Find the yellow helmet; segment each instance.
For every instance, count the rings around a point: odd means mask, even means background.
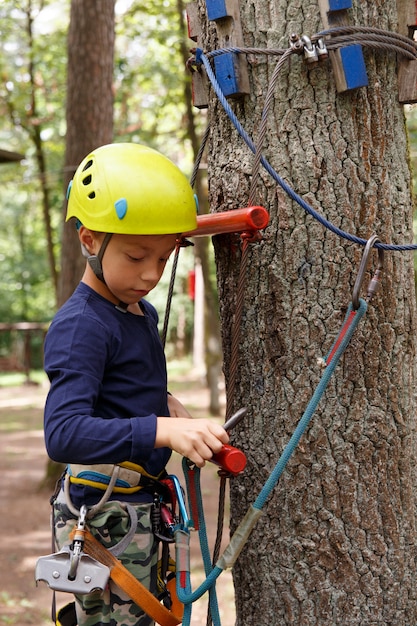
[[[131,143],[116,143],[99,147],[86,156],[77,169],[68,189],[68,203],[66,220],[75,217],[88,229],[108,233],[153,235],[174,234],[196,229],[196,199],[188,181],[179,169],[167,158],[155,150],[142,145]]]

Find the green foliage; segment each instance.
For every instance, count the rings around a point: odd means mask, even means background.
[[[2,228],[0,232],[0,258],[2,270],[0,277],[0,290],[2,294],[0,301],[0,320],[9,322],[34,320],[44,321],[49,319],[54,308],[54,296],[50,281],[49,270],[45,250],[43,222],[39,204],[39,196],[36,187],[14,178],[5,183],[3,178],[0,189],[0,198],[2,209]],[[18,165],[2,165],[3,170],[17,171]]]
[[[67,23],[54,20],[51,28],[51,12],[56,4],[50,1],[14,2],[4,0],[0,7],[0,67],[2,78],[0,85],[0,147],[25,154],[25,160],[22,164],[0,165],[0,197],[3,229],[0,235],[0,245],[2,265],[0,314],[3,321],[32,320],[42,321],[50,318],[54,310],[54,296],[46,250],[45,226],[40,180],[35,141],[40,136],[46,161],[46,185],[48,190],[53,222],[56,228],[60,221],[62,202],[62,162],[64,150],[64,115],[63,98],[65,83],[65,39]]]
[[[41,183],[36,156],[36,139],[39,134],[46,160],[46,178],[54,235],[56,259],[59,255],[63,197],[62,168],[65,146],[65,105],[67,53],[66,40],[69,18],[70,0],[1,0],[0,10],[0,147],[25,154],[24,163],[0,164],[0,201],[2,209],[2,230],[0,234],[0,259],[2,263],[0,313],[0,321],[49,321],[54,315],[54,292],[48,263]],[[186,108],[183,99],[185,72],[180,46],[186,35],[174,0],[142,2],[138,0],[119,0],[116,4],[116,38],[114,84],[115,141],[134,141],[148,144],[168,155],[187,172],[191,171],[192,161],[185,120]],[[190,344],[193,320],[193,304],[187,294],[187,276],[194,263],[192,250],[181,251],[169,328],[173,338],[180,327],[184,337],[184,345]],[[162,281],[150,299],[156,305],[163,325],[170,273],[169,266]],[[11,339],[3,336],[0,343],[0,353],[7,354]]]
[[[177,9],[177,4],[172,0],[161,2],[154,0],[145,3],[139,0],[131,0],[125,13],[118,15],[116,32],[115,83],[115,132],[118,140],[131,140],[145,143],[162,151],[184,169],[191,169],[190,151],[187,145],[187,128],[184,120],[185,108],[183,94],[186,77],[180,50],[181,40],[186,38]]]

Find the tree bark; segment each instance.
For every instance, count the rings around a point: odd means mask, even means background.
[[[372,301],[313,418],[234,568],[238,625],[315,624],[416,624],[417,618],[415,583],[415,401],[414,397],[416,317],[413,262],[411,252],[387,252],[381,290]],[[341,326],[350,300],[363,248],[331,233],[306,213],[262,169],[257,190],[257,201],[270,211],[270,223],[261,242],[251,245],[241,332],[237,381],[233,399],[234,408],[249,407],[249,414],[233,433],[233,443],[247,452],[248,464],[245,474],[231,481],[232,531],[254,501],[293,432],[322,375],[316,360],[327,353]],[[295,55],[281,72],[268,119],[268,131],[263,153],[277,172],[308,202],[339,227],[366,240],[374,231],[384,243],[410,243],[413,239],[411,185],[403,107],[397,101],[396,59],[390,53],[365,49],[369,87],[337,95],[329,63],[311,70]],[[254,157],[238,135],[212,92],[209,107],[211,132],[208,168],[211,211],[229,210],[247,205]],[[245,45],[263,48],[287,48],[291,32],[313,34],[321,29],[317,4],[289,0],[242,0],[240,7]],[[225,236],[215,238],[226,382],[229,388],[231,361],[230,351],[240,254],[236,242]],[[230,104],[249,135],[256,139],[267,87],[276,62],[261,55],[247,57],[251,92],[243,101]],[[396,0],[379,1],[355,3],[350,15],[352,24],[397,30]],[[205,49],[216,49],[216,33],[212,22],[205,30]]]
[[[114,9],[115,0],[72,0],[68,44],[67,102],[66,106],[67,120],[66,149],[64,171],[64,185],[66,189],[79,163],[89,151],[97,147],[111,142],[113,137],[113,67],[115,34],[114,29],[115,20]],[[63,226],[61,261],[61,268],[58,305],[62,305],[72,293],[79,281],[86,263],[80,253],[80,245],[72,222]],[[64,208],[64,216],[66,209],[66,202]]]

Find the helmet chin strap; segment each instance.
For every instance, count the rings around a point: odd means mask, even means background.
[[[106,233],[100,248],[97,255],[92,255],[88,254],[87,260],[93,272],[97,278],[105,284],[105,281],[102,266],[102,261],[105,251],[112,236],[112,233]]]
[[[96,277],[107,286],[104,276],[103,272],[102,263],[103,256],[105,251],[112,236],[112,233],[106,233],[100,248],[97,255],[90,255],[87,250],[87,261]],[[129,305],[121,301],[120,300],[118,305],[116,305],[116,309],[124,313],[126,313],[128,306]]]

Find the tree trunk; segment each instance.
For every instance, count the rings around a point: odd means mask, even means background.
[[[114,32],[114,8],[115,0],[72,0],[68,44],[67,111],[67,125],[64,179],[65,191],[79,163],[89,151],[101,145],[111,142],[113,137],[113,84]],[[63,304],[72,293],[79,281],[86,263],[80,253],[80,248],[73,222],[64,225],[62,238],[61,269],[59,295],[59,307]],[[66,210],[65,202],[64,215]]]
[[[414,400],[416,319],[412,253],[387,251],[381,290],[371,303],[325,393],[311,423],[297,447],[234,568],[238,625],[274,626],[280,624],[404,625],[417,623],[415,581],[415,405]],[[231,480],[232,531],[255,499],[300,419],[322,375],[316,359],[325,355],[339,332],[352,292],[363,248],[333,234],[308,215],[261,169],[256,200],[270,211],[270,223],[261,242],[251,244],[233,408],[248,407],[250,412],[233,434],[233,443],[247,452],[248,466],[243,476]],[[309,203],[342,229],[367,240],[374,231],[386,243],[409,243],[413,240],[411,186],[403,108],[397,102],[396,58],[388,52],[365,49],[369,86],[337,95],[330,63],[311,70],[295,54],[281,71],[268,119],[268,130],[263,153],[277,172]],[[208,170],[211,211],[229,210],[247,205],[254,157],[238,135],[213,94],[209,106],[211,130]],[[317,3],[301,3],[296,0],[242,0],[240,7],[245,45],[263,48],[287,48],[291,32],[313,34],[322,29]],[[231,340],[240,254],[235,242],[224,236],[217,238],[216,249],[226,382],[230,392]],[[251,92],[243,101],[230,103],[244,128],[256,139],[267,89],[276,61],[261,55],[247,57]],[[397,31],[396,0],[354,2],[350,23]],[[205,32],[205,49],[217,48],[212,22]]]
[[[113,133],[113,69],[114,47],[114,8],[115,0],[72,0],[68,41],[68,63],[66,115],[67,119],[66,148],[64,171],[64,189],[66,189],[78,165],[90,150],[112,141]],[[73,221],[63,224],[61,254],[61,266],[58,296],[58,306],[62,306],[73,292],[81,277],[85,266],[85,260],[81,254],[79,241]],[[63,470],[61,465],[49,459],[43,486],[53,486]],[[67,213],[65,201],[63,216]]]

